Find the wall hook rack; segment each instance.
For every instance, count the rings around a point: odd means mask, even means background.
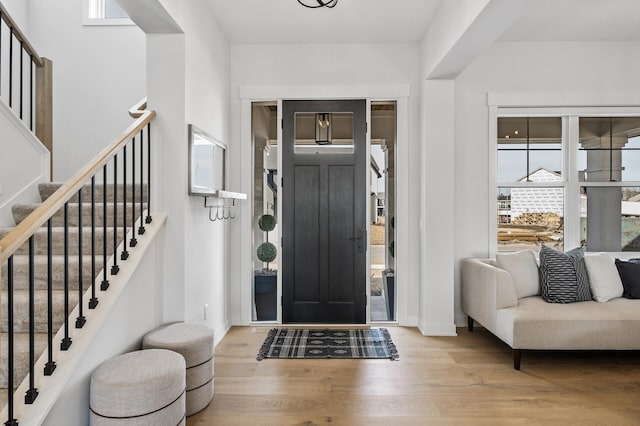
[[[211,196],[204,196],[204,207],[209,209],[209,220],[213,222],[215,221],[232,219],[236,218],[235,207],[236,200],[243,200],[247,198],[247,195],[242,193],[237,193],[226,191],[218,191]],[[214,204],[211,204],[212,200]]]

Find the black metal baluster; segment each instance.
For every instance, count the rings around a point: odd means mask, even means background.
[[[138,234],[142,236],[145,232],[143,216],[144,212],[144,207],[143,203],[144,199],[144,140],[142,137],[140,140],[140,187],[141,185],[140,192],[140,225],[138,229]]]
[[[21,39],[20,44],[20,68],[19,66],[20,71],[19,92],[20,97],[19,102],[19,116],[22,121],[23,117],[23,62],[24,64],[23,55],[24,49],[23,45],[23,41]]]
[[[78,316],[75,323],[75,328],[82,328],[86,322],[86,318],[83,314],[83,248],[83,242],[82,240],[83,236],[82,205],[83,201],[82,196],[83,189],[81,187],[78,192],[78,260],[79,264],[78,283]]]
[[[69,336],[69,322],[68,318],[69,314],[69,254],[68,221],[68,202],[65,202],[64,207],[64,337],[61,342],[61,350],[66,351],[72,345],[72,340]]]
[[[2,11],[0,11],[0,50],[1,52],[2,42],[2,21],[3,23],[2,15]],[[0,53],[0,96],[2,92],[1,85],[2,87],[1,81],[2,83],[2,56]]]
[[[34,284],[35,280],[34,267],[34,239],[33,235],[29,239],[29,270],[28,274],[29,282],[29,388],[25,394],[25,404],[32,404],[38,396],[38,391],[35,387],[35,376],[34,372],[35,354],[35,308],[34,304],[35,294]]]
[[[135,229],[135,221],[136,216],[135,212],[136,200],[135,196],[136,194],[136,185],[135,181],[136,175],[135,176],[136,169],[135,146],[135,137],[133,137],[132,142],[132,173],[131,171],[132,179],[132,204],[131,208],[132,212],[131,214],[132,224],[132,236],[130,240],[129,246],[134,248],[137,244]],[[142,129],[141,131],[141,139],[142,137]]]
[[[33,56],[30,56],[30,95],[29,99],[30,121],[30,125],[29,127],[32,132],[34,128],[33,125],[34,100],[33,85],[33,77],[34,73],[33,68]]]
[[[117,199],[117,186],[118,182],[117,163],[118,158],[116,153],[113,158],[114,163],[113,194],[113,264],[111,270],[111,275],[116,275],[119,271],[119,267],[117,264]]]
[[[7,271],[8,282],[7,295],[7,318],[8,336],[7,355],[8,359],[7,382],[7,392],[8,418],[4,425],[13,426],[18,426],[18,421],[14,417],[14,402],[13,398],[14,376],[14,315],[13,300],[14,296],[13,279],[14,272],[13,267],[13,256],[10,256],[8,260]]]
[[[121,254],[121,259],[122,261],[126,260],[129,256],[129,252],[127,250],[127,243],[126,239],[127,233],[127,223],[126,225],[127,217],[127,146],[126,143],[123,147],[123,250]]]
[[[101,291],[106,291],[109,287],[109,281],[107,277],[107,269],[108,265],[107,260],[107,165],[104,165],[103,168],[103,230],[103,279],[100,287]]]
[[[10,109],[12,106],[12,102],[13,94],[12,85],[13,65],[12,67],[13,61],[13,29],[14,28],[10,27],[9,50],[9,105]]]
[[[147,216],[145,221],[148,224],[152,222],[152,218],[150,213],[151,207],[150,199],[151,187],[151,140],[150,123],[148,123],[147,128],[147,181],[148,179],[147,185],[148,189],[147,200]]]
[[[23,45],[23,41],[20,41],[20,71],[19,92],[20,96],[19,103],[19,116],[22,121],[23,118],[23,61],[24,63],[23,56],[24,49]]]
[[[48,340],[48,361],[45,365],[44,372],[44,376],[49,376],[56,370],[56,364],[53,360],[53,305],[52,301],[53,293],[52,295],[53,287],[53,270],[52,266],[53,260],[52,251],[52,219],[49,217],[47,224],[47,238],[48,246],[47,250],[48,266],[47,300],[48,312],[47,326]]]
[[[89,309],[94,309],[98,304],[98,300],[96,297],[96,290],[95,286],[96,274],[96,266],[95,239],[96,238],[95,231],[96,233],[95,226],[95,174],[91,179],[91,248],[91,298],[89,302]]]

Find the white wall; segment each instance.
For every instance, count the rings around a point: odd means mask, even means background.
[[[3,154],[0,158],[0,227],[15,226],[12,213],[12,206],[17,203],[32,203],[41,201],[37,187],[40,182],[49,182],[50,170],[49,151],[42,144],[24,125],[14,113],[0,100],[0,150]]]
[[[371,87],[380,85],[407,84],[411,89],[411,96],[408,100],[409,127],[407,139],[398,143],[406,145],[398,148],[401,155],[404,149],[410,164],[400,166],[409,168],[408,197],[407,205],[398,205],[399,211],[404,209],[408,219],[397,227],[407,227],[409,235],[417,235],[419,203],[419,146],[418,142],[419,120],[419,86],[420,52],[417,43],[409,44],[269,45],[234,45],[231,49],[231,93],[232,141],[230,145],[232,164],[239,165],[248,160],[242,156],[249,152],[244,146],[251,140],[241,140],[242,112],[239,90],[244,87],[303,87],[319,87],[324,86],[341,87]],[[233,299],[232,310],[234,324],[246,323],[247,312],[242,316],[243,297],[240,287],[250,287],[250,270],[246,269],[245,259],[239,244],[244,235],[239,221],[233,224],[231,244],[231,279],[233,283]],[[406,256],[408,268],[400,285],[406,285],[410,294],[418,294],[418,240],[411,238],[406,252],[397,255]],[[417,298],[409,297],[410,302],[403,318],[410,323],[417,323],[418,309]],[[230,173],[230,183],[237,186],[250,181],[243,177],[244,167],[237,167]],[[251,215],[250,208],[242,209],[242,214]]]
[[[21,31],[29,37],[29,26],[28,17],[30,2],[26,0],[3,0],[2,3],[11,16],[18,26]]]
[[[54,87],[53,102],[54,115],[53,128],[53,180],[63,180],[69,178],[97,154],[109,143],[119,136],[132,120],[127,113],[128,109],[145,96],[145,38],[141,30],[135,26],[82,26],[82,5],[80,0],[29,0],[29,35],[32,43],[40,55],[52,59]]]
[[[490,238],[495,238],[489,233],[489,222],[497,219],[488,216],[490,202],[495,204],[495,188],[489,188],[489,154],[489,111],[487,105],[487,92],[548,94],[559,99],[566,95],[589,92],[601,98],[603,103],[621,95],[636,92],[640,89],[640,82],[636,72],[640,67],[640,42],[557,42],[553,43],[537,42],[522,43],[504,42],[495,44],[459,75],[455,82],[456,117],[455,136],[455,158],[453,166],[455,170],[455,253],[456,269],[455,292],[456,322],[460,325],[464,323],[459,301],[459,260],[466,257],[487,256]]]

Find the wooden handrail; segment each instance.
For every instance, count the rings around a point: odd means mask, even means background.
[[[2,18],[9,27],[13,29],[13,35],[22,43],[23,47],[32,58],[35,64],[39,67],[44,66],[44,61],[19,28],[2,3],[0,3],[0,10]]]
[[[102,151],[98,155],[48,198],[28,216],[22,221],[0,241],[0,265],[2,265],[41,227],[70,199],[106,164],[117,154],[119,150],[143,129],[156,115],[155,111],[145,111],[136,112],[138,119],[127,128],[120,137],[115,140]],[[140,107],[146,106],[146,99],[136,105]]]

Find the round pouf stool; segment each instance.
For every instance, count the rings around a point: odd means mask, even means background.
[[[161,327],[146,334],[143,339],[143,348],[160,348],[174,351],[180,354],[185,358],[186,366],[186,415],[190,416],[204,409],[212,401],[214,390],[214,334],[212,329],[204,325],[185,323],[175,323]]]
[[[169,350],[154,349],[127,353],[105,361],[92,374],[90,388],[90,424],[96,426],[124,426],[163,425],[172,426],[185,424],[185,360],[181,355]]]

